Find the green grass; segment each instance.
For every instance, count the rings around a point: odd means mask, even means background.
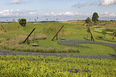
[[[55,34],[56,34],[56,30],[57,32],[63,24],[64,25],[64,29],[63,27],[64,32],[62,36],[62,34],[62,29],[58,36],[59,37],[58,39],[60,40],[63,35],[63,37],[65,37],[67,39],[81,40],[85,40],[86,39],[83,39],[87,37],[87,33],[85,28],[83,27],[85,26],[81,26],[83,22],[84,21],[76,21],[75,23],[77,24],[74,24],[74,22],[61,23],[55,22],[39,23],[37,24],[27,23],[27,26],[24,28],[23,28],[17,23],[2,24],[4,28],[9,32],[5,33],[0,33],[1,37],[0,35],[1,39],[0,40],[3,41],[7,40],[8,37],[11,41],[13,39],[26,38],[28,34],[32,31],[33,28],[36,28],[34,32],[33,33],[30,37],[33,38],[33,36],[32,36],[34,33],[39,34],[41,34],[46,35],[47,39],[43,40],[38,40],[39,44],[39,47],[44,48],[54,47],[60,49],[62,49],[67,48],[72,46],[69,46],[61,45],[57,44],[57,42],[58,40],[54,39],[54,41],[51,41]],[[82,53],[76,53],[79,54],[93,55],[102,54],[107,54],[110,52],[106,50],[111,50],[110,54],[115,52],[112,48],[106,46],[93,44],[89,44],[90,48],[74,47],[75,48],[80,49],[78,50]],[[103,34],[95,32],[91,29],[91,31],[94,37],[95,41],[101,41],[105,42],[107,41],[99,40],[95,39],[96,36],[99,35],[103,35]],[[28,46],[25,42],[25,44],[20,44],[23,46],[30,47],[32,47],[33,41],[30,41],[30,43]],[[9,26],[10,26],[10,29],[6,27]],[[11,45],[14,46],[16,48],[15,46],[17,45]],[[90,35],[89,33],[89,37],[90,39]],[[24,47],[21,49],[26,48]],[[16,27],[20,26],[19,27],[19,28]],[[34,36],[37,37],[37,36],[38,35]],[[92,52],[94,51],[95,53]],[[109,36],[108,34],[107,36]],[[112,41],[111,43],[113,43]],[[97,50],[96,48],[97,46]]]
[[[84,21],[79,21],[73,22],[75,21],[72,21],[68,22],[64,22],[60,23],[56,22],[38,23],[38,24],[27,23],[27,27],[23,28],[17,23],[12,23],[4,24],[0,24],[3,25],[4,29],[8,31],[7,33],[0,31],[0,43],[0,50],[7,50],[16,52],[18,48],[23,50],[18,51],[21,52],[25,51],[25,49],[29,49],[27,50],[33,52],[38,48],[41,48],[41,51],[47,52],[51,50],[52,52],[56,48],[61,49],[57,51],[62,51],[63,52],[68,50],[61,50],[67,48],[68,48],[72,50],[78,49],[80,52],[81,53],[72,53],[74,52],[69,53],[65,53],[65,54],[82,55],[98,55],[98,54],[102,55],[106,55],[115,53],[114,49],[110,47],[98,44],[95,44],[83,43],[80,45],[86,45],[90,46],[88,48],[84,47],[76,47],[61,45],[57,43],[60,39],[62,36],[62,31],[58,34],[59,40],[54,39],[54,41],[51,41],[56,32],[55,30],[58,30],[63,24],[64,26],[64,34],[63,36],[67,39],[82,40],[86,40],[83,38],[87,38],[87,35],[86,28],[83,27],[85,26],[81,26],[84,24]],[[42,56],[31,56],[33,55],[27,56],[10,56],[0,55],[0,76],[3,77],[48,77],[93,77],[115,77],[116,75],[116,61],[112,59],[98,59],[78,58],[64,57]],[[39,39],[38,34],[42,34],[46,36],[48,38],[44,40],[38,40],[39,42],[39,47],[32,47],[33,41],[31,41],[33,37],[33,33],[30,37],[30,43],[28,46],[25,42],[25,44],[18,44],[18,42],[20,42],[24,41],[27,36],[32,30],[34,28],[36,28],[34,32]],[[74,70],[70,75],[70,70],[73,69],[79,69],[82,71],[86,68],[93,72],[87,74],[87,72],[84,72],[84,75],[81,71],[80,75],[79,72],[77,73],[76,74]],[[115,42],[111,42],[102,40],[97,40],[95,37],[99,35],[103,35],[103,34],[95,32],[91,29],[91,31],[95,40],[96,41],[107,42],[116,44]],[[106,35],[108,37],[112,37],[107,34]],[[113,23],[109,25],[111,26],[113,24],[114,26],[114,23]],[[6,40],[9,38],[9,39],[7,42]],[[2,29],[1,27],[0,25],[0,29]],[[89,33],[89,37],[90,39],[90,35]],[[104,23],[105,22],[101,23],[104,24]],[[9,47],[8,48],[8,49],[5,48]],[[17,40],[20,39],[22,40]],[[48,63],[45,62],[47,61]],[[19,25],[19,29],[18,27]],[[64,67],[64,71],[63,69]]]
[[[77,48],[82,52],[78,53],[81,54],[87,55],[85,54],[92,55],[99,55],[99,54],[103,55],[107,55],[115,53],[114,49],[113,49],[110,47],[97,44],[93,45],[95,44],[80,44],[82,45],[89,46],[89,48],[85,48],[81,47]],[[102,51],[102,52],[101,53],[101,51]]]

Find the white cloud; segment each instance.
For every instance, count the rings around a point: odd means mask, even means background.
[[[72,5],[72,7],[77,7],[78,8],[85,7],[85,6],[89,4],[91,7],[93,5],[99,5],[106,6],[116,4],[116,0],[97,0],[99,1],[95,2],[90,3],[90,5],[89,2],[85,3],[81,3],[79,2],[76,4]]]
[[[83,7],[87,5],[87,3],[80,4],[82,3],[78,2],[78,4],[71,5],[73,6],[71,7],[75,7],[79,8]]]
[[[13,19],[26,18],[28,21],[30,17],[32,22],[33,20],[34,22],[34,19],[38,17],[37,21],[38,20],[41,21],[42,20],[46,20],[47,17],[49,21],[50,20],[56,20],[57,17],[59,21],[60,20],[84,20],[88,17],[92,17],[92,14],[88,13],[84,13],[74,12],[67,11],[69,12],[65,12],[53,13],[55,12],[47,13],[40,13],[36,11],[32,11],[31,9],[31,11],[27,11],[15,10],[2,10],[4,11],[0,11],[0,21],[12,20]],[[103,13],[98,13],[99,17],[99,19],[105,19],[103,20],[112,19],[116,19],[116,13],[112,13],[109,11],[107,11]]]
[[[14,0],[8,3],[13,4],[19,4],[24,3],[18,0]]]
[[[116,0],[101,0],[99,5],[107,6],[110,5],[116,4]]]
[[[111,13],[110,16],[112,17],[116,17],[116,14],[115,13]]]
[[[112,13],[109,11],[105,11],[107,12],[101,13],[99,15],[100,19],[109,20],[113,20],[111,19],[116,20],[116,13]]]
[[[35,14],[35,12],[31,12],[28,14]]]

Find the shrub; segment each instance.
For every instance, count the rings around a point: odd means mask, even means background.
[[[105,38],[106,30],[103,30],[102,33],[104,36]]]
[[[96,36],[96,39],[101,40],[112,42],[116,42],[116,41],[115,41],[111,39],[105,38],[107,37],[100,36]]]
[[[19,24],[23,27],[27,26],[26,25],[26,19],[23,18],[19,20]]]
[[[114,30],[113,35],[116,36],[116,31],[115,32]]]
[[[113,29],[106,28],[105,31],[108,31],[113,32],[115,30]]]
[[[103,39],[105,37],[101,36],[96,36],[96,39]]]

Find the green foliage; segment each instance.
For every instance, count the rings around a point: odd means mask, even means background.
[[[105,20],[99,20],[100,23],[106,22],[110,22],[111,21]]]
[[[115,42],[116,44],[116,40],[112,40],[115,38],[109,38],[101,36],[96,36],[97,41],[98,40],[102,40],[111,42]]]
[[[105,38],[102,36],[95,36],[97,37],[95,38],[100,40]]]
[[[115,32],[114,30],[113,35],[116,36],[116,31]]]
[[[22,18],[23,19],[19,19],[19,24],[23,27],[27,26],[26,25],[26,19]]]
[[[116,29],[104,28],[93,28],[95,32],[103,33],[101,32],[106,31],[106,34],[112,34],[115,30]]]
[[[90,18],[88,16],[87,19],[86,18],[85,23],[92,23]]]
[[[94,12],[92,17],[92,21],[95,23],[99,22],[98,21],[98,17],[99,19],[98,13]]]
[[[33,55],[27,56],[20,55],[14,56],[11,55],[7,56],[2,56],[1,54],[0,59],[0,76],[3,77],[62,77],[60,76],[65,77],[107,77],[105,76],[111,77],[115,77],[116,71],[115,64],[116,66],[116,61],[112,59],[96,59],[80,58],[63,57],[46,56],[38,55],[40,56],[31,56]],[[79,71],[71,70],[73,69],[79,69]]]
[[[102,33],[105,37],[106,32],[104,29],[102,32]]]
[[[107,28],[104,30],[112,32],[116,30],[114,29]]]

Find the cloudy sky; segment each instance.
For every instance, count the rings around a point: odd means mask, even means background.
[[[16,21],[20,18],[26,18],[28,22],[29,21],[34,21],[34,19],[37,19],[37,21],[41,21],[46,20],[46,18],[51,21],[54,20],[58,19],[59,21],[76,20],[84,20],[88,17],[90,17],[91,18],[94,12],[97,12],[99,16],[99,19],[104,20],[116,20],[116,0],[0,0],[0,21],[12,21],[12,19],[15,19]]]

